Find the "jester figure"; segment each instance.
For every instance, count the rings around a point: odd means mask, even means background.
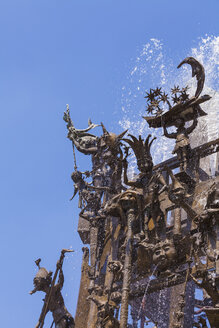
[[[39,320],[35,328],[42,328],[44,324],[44,320],[47,313],[50,311],[52,312],[53,322],[51,328],[55,323],[55,328],[74,328],[75,326],[74,320],[72,316],[68,311],[65,306],[63,297],[61,293],[62,288],[64,283],[64,277],[62,269],[63,260],[64,256],[64,252],[68,250],[63,250],[60,259],[57,263],[56,271],[52,280],[52,271],[48,272],[44,267],[40,267],[40,263],[41,259],[39,259],[35,262],[39,269],[34,279],[34,289],[29,293],[32,294],[38,291],[43,291],[46,295],[45,294],[44,304]],[[59,276],[57,284],[55,284],[55,279],[58,273],[59,270]]]

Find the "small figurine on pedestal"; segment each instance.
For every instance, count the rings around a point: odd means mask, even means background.
[[[199,97],[203,89],[205,78],[204,68],[194,57],[186,57],[178,66],[179,69],[184,64],[189,64],[192,68],[192,77],[196,76],[197,82],[197,88],[194,96],[192,98],[187,92],[188,86],[181,89],[177,86],[171,89],[172,99],[173,104],[170,103],[168,95],[159,88],[153,89],[146,95],[147,101],[147,112],[152,115],[143,117],[148,123],[150,127],[157,128],[163,127],[164,131],[164,135],[168,138],[172,138],[176,139],[176,144],[172,154],[177,154],[177,157],[180,162],[181,171],[186,171],[187,167],[188,152],[190,148],[189,134],[194,130],[197,125],[197,117],[208,115],[201,109],[200,104],[212,98],[208,95],[206,95]],[[175,133],[168,133],[167,128],[174,126],[178,129]],[[190,121],[193,120],[192,126],[185,128],[185,123]]]
[[[104,186],[109,186],[107,196],[105,200],[107,201],[110,197],[119,193],[124,189],[121,182],[123,153],[121,147],[121,140],[126,133],[127,129],[118,135],[114,133],[107,131],[103,123],[101,123],[103,132],[103,135],[99,138],[98,145],[98,150],[92,159],[94,167],[95,172],[95,168],[102,171],[104,178]]]
[[[67,124],[68,133],[67,137],[72,141],[73,148],[76,147],[78,151],[79,151],[87,155],[88,154],[93,154],[97,152],[97,149],[98,137],[87,132],[94,128],[100,126],[97,124],[92,123],[90,119],[88,121],[88,127],[84,129],[77,129],[75,128],[70,116],[69,105],[67,105],[66,113],[65,111],[64,114],[63,119]]]
[[[84,212],[89,210],[94,214],[92,215],[97,215],[97,213],[101,206],[101,201],[102,191],[110,189],[107,187],[96,187],[85,181],[83,177],[83,173],[77,170],[76,170],[72,173],[71,177],[74,183],[74,193],[70,200],[74,198],[77,193],[79,194],[79,200],[78,207],[82,209],[79,215],[81,216],[84,215]],[[90,214],[85,216],[89,219],[89,216],[92,216],[91,212]],[[89,172],[85,172],[86,176],[88,176]]]
[[[193,122],[191,126],[187,128],[185,126],[185,122],[183,118],[181,117],[175,120],[174,124],[177,129],[175,133],[168,133],[167,128],[165,124],[163,126],[164,131],[164,135],[168,138],[172,138],[176,139],[176,142],[175,147],[172,153],[175,154],[175,152],[180,163],[180,170],[182,171],[186,171],[187,167],[187,163],[188,153],[190,149],[190,146],[189,135],[196,127],[198,122],[197,118],[197,114],[193,120]]]

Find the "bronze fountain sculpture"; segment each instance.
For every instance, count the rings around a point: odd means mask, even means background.
[[[56,327],[95,328],[110,328],[145,327],[149,322],[160,328],[179,328],[206,327],[208,320],[210,327],[219,327],[219,176],[218,170],[212,177],[206,172],[201,160],[215,154],[219,160],[219,138],[193,148],[191,144],[194,130],[198,129],[199,119],[207,115],[202,109],[200,105],[212,98],[207,95],[200,96],[203,89],[205,77],[204,67],[194,58],[188,57],[182,61],[178,68],[185,64],[192,65],[192,74],[197,80],[197,87],[194,97],[189,96],[188,87],[181,88],[174,86],[171,91],[171,99],[161,88],[151,89],[146,95],[148,116],[143,116],[151,128],[162,128],[165,137],[175,139],[176,143],[172,153],[177,155],[154,166],[151,150],[155,138],[130,135],[125,137],[127,130],[118,135],[107,131],[103,123],[99,125],[88,122],[88,128],[80,130],[74,127],[68,105],[64,117],[68,131],[68,138],[71,139],[75,157],[75,148],[84,155],[91,155],[92,170],[82,173],[77,169],[76,160],[72,179],[74,183],[74,193],[72,199],[78,194],[80,211],[78,226],[78,231],[84,244],[90,244],[90,265],[88,260],[89,250],[84,250],[80,290],[75,320],[67,312],[62,316],[63,324],[59,324],[54,316]],[[139,174],[134,178],[128,178],[128,158],[130,148],[136,157]],[[102,134],[99,138],[87,131],[102,126]],[[195,289],[202,289],[204,298],[198,301],[195,296]],[[45,270],[48,288],[52,289],[49,273]],[[52,311],[52,299],[46,309]],[[62,277],[60,261],[57,267]],[[169,127],[175,128],[175,132],[168,132]],[[42,316],[38,328],[43,326]],[[40,287],[35,280],[36,290]],[[64,301],[60,302],[64,309]],[[85,181],[89,177],[91,182]],[[131,324],[129,312],[132,318]]]

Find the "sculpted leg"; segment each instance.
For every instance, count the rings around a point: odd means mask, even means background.
[[[73,318],[65,318],[65,317],[61,319],[55,326],[55,328],[75,328],[75,326]]]

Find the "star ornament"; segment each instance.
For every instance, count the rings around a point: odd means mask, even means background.
[[[146,91],[146,96],[143,98],[145,98],[149,101],[153,101],[155,97],[155,95],[152,89],[151,88],[149,93],[147,92]]]
[[[151,104],[149,105],[148,105],[147,109],[146,109],[149,114],[153,114],[154,108]]]
[[[157,86],[157,88],[153,90],[155,97],[162,95],[161,94],[161,88],[158,88]]]
[[[162,95],[161,93],[160,99],[163,103],[167,102],[169,98],[167,93],[166,95],[164,91]]]
[[[189,95],[185,92],[182,92],[180,96],[181,101],[185,102],[185,101],[189,99]]]
[[[182,93],[186,93],[188,91],[189,87],[187,86],[183,88],[182,88],[181,92],[182,90]]]
[[[175,87],[171,89],[172,94],[175,95],[180,92],[179,86],[173,86]]]
[[[152,103],[151,101],[151,105],[155,108],[159,108],[159,101],[158,100],[154,100]]]
[[[179,97],[175,94],[173,98],[172,96],[173,103],[176,104],[180,103],[181,101],[180,102],[180,97]]]

